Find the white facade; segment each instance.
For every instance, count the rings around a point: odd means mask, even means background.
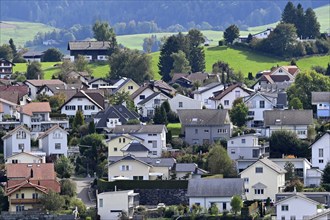
[[[244,97],[249,95],[250,94],[240,87],[236,87],[231,91],[219,100],[209,100],[210,103],[212,103],[212,108],[217,109],[219,105],[223,107],[223,109],[231,109],[233,105],[233,102],[238,98]]]
[[[6,135],[2,138],[4,143],[4,159],[6,159],[14,154],[16,154],[22,152],[22,151],[29,152],[31,151],[31,136],[29,131],[22,126],[15,128],[11,133],[10,133]]]
[[[147,88],[144,90],[138,95],[133,99],[134,103],[134,104],[136,107],[138,103],[154,93],[154,91],[149,88]]]
[[[150,153],[150,157],[161,157],[162,153],[163,150],[164,152],[167,148],[166,147],[166,133],[165,128],[162,133],[147,133],[149,134],[141,133],[134,133],[130,134],[144,140],[144,141],[140,142],[150,150],[149,155]]]
[[[7,158],[5,162],[6,164],[17,163],[46,163],[46,161],[45,156],[38,156],[34,155],[31,153],[22,152],[13,155]]]
[[[137,160],[119,160],[119,161],[109,165],[108,170],[108,181],[113,181],[117,179],[115,178],[122,177],[125,179],[132,180],[138,180],[136,179],[143,180],[149,180],[149,175],[151,167],[151,165],[149,165]]]
[[[104,192],[97,195],[97,205],[98,215],[100,215],[100,220],[120,219],[119,217],[122,211],[126,212],[127,213],[129,218],[132,218],[134,213],[134,208],[138,206],[139,204],[138,195],[136,192],[135,194],[133,190],[129,190],[125,191],[122,191]]]
[[[57,129],[52,129],[51,132],[45,132],[48,134],[42,136],[39,140],[39,148],[43,150],[46,154],[47,156],[54,155],[60,155],[67,156],[68,147],[67,144],[67,135],[68,133],[66,131],[59,127],[55,128]]]
[[[268,37],[272,31],[272,29],[270,28],[264,31],[253,35],[253,37],[259,39],[263,39],[268,38]]]
[[[219,212],[223,212],[225,210],[229,211],[231,210],[231,206],[230,203],[232,198],[230,197],[189,197],[189,205],[191,208],[194,204],[198,204],[204,209],[202,210],[207,210],[210,208],[212,204],[216,204],[219,210]]]
[[[99,107],[99,106],[94,104],[93,102],[86,98],[72,98],[72,99],[63,106],[62,106],[61,110],[61,114],[65,114],[70,117],[74,117],[76,113],[77,110],[81,110],[82,111],[84,116],[87,117],[91,117],[92,115],[96,115],[99,111],[104,110]]]
[[[312,153],[312,158],[311,160],[313,167],[317,167],[322,170],[323,170],[328,162],[330,162],[330,132],[327,132],[323,134],[322,137],[317,140],[311,145]]]
[[[154,97],[150,100],[145,103],[141,104],[137,104],[137,106],[139,110],[139,114],[143,116],[144,117],[153,117],[155,110],[156,107],[160,107],[163,102],[170,99],[169,98],[169,97],[161,93],[160,93]]]
[[[227,145],[227,152],[229,156],[232,160],[243,159],[257,159],[262,155],[266,152],[265,151],[264,147],[258,144],[258,136],[255,134],[247,134],[249,135],[245,135],[233,137],[228,140]]]
[[[273,132],[277,131],[286,130],[296,133],[299,139],[307,139],[308,135],[308,125],[283,125],[277,124],[279,125],[270,125],[269,128],[266,128],[266,136],[269,137],[271,136]]]
[[[302,220],[317,213],[317,206],[319,203],[313,200],[307,198],[302,195],[294,195],[292,196],[276,203],[276,219],[279,220]]]
[[[202,87],[198,88],[198,91],[202,91],[199,93],[194,93],[194,100],[196,100],[201,101],[206,108],[212,109],[213,108],[213,104],[209,98],[212,97],[213,97],[213,93],[224,89],[224,86],[221,84],[219,84],[219,85],[209,89],[206,89],[209,87]],[[203,91],[204,90],[206,91]]]
[[[178,109],[202,109],[202,102],[197,100],[192,99],[186,96],[179,94],[177,94],[177,95],[168,101],[170,105],[172,111],[176,113]]]
[[[97,79],[99,80],[96,80],[92,82],[88,83],[89,87],[88,89],[98,89],[103,86],[103,87],[106,86],[110,86],[110,84],[102,79]]]

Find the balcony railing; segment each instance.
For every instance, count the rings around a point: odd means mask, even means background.
[[[40,202],[40,199],[11,199],[11,204],[35,204]]]

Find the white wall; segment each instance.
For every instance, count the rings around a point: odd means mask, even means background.
[[[227,143],[227,152],[229,156],[232,160],[241,159],[254,159],[252,158],[258,159],[260,155],[264,153],[264,151],[260,145],[258,145],[258,137],[255,135],[242,135],[244,136],[239,136],[229,139]],[[253,157],[253,150],[258,150],[259,154],[255,157]]]
[[[329,133],[325,133],[323,136],[312,145],[312,163],[313,167],[318,167],[322,170],[324,169],[326,165],[330,160],[330,135]],[[319,152],[320,149],[323,149],[323,157],[320,157]]]
[[[75,116],[77,109],[78,111],[78,106],[82,106],[83,115],[85,116],[89,116],[94,115],[100,111],[101,109],[98,107],[96,105],[86,98],[73,98],[73,99],[69,101],[66,105],[61,108],[61,112],[62,114],[66,114],[68,116]],[[94,110],[85,110],[85,106],[88,106],[86,105],[91,105],[95,106]],[[66,110],[66,106],[75,106],[75,110]]]
[[[58,128],[50,133],[45,137],[44,137],[42,142],[43,144],[42,148],[47,154],[47,156],[54,154],[67,156],[68,147],[67,144],[67,133],[62,130]],[[61,146],[61,148],[60,149],[56,149],[55,146],[58,142]],[[61,135],[60,136],[56,135],[53,134],[57,133]]]
[[[253,117],[253,120],[256,121],[264,121],[264,119],[263,112],[266,110],[272,110],[273,108],[273,103],[274,105],[276,101],[274,98],[271,103],[270,101],[269,101],[262,96],[257,94],[252,98],[248,101],[244,103],[249,107],[249,111],[254,112],[254,115],[250,115],[249,117]],[[264,101],[265,105],[264,104],[264,108],[260,108],[260,101]]]
[[[291,125],[293,126],[285,125],[272,125],[270,126],[269,127],[269,134],[267,131],[266,134],[269,138],[270,137],[274,131],[287,130],[291,131],[297,134],[298,138],[301,139],[306,139],[308,136],[308,125]],[[298,133],[300,132],[305,132],[303,133]]]
[[[142,92],[136,97],[135,98],[134,100],[133,100],[136,107],[138,103],[144,99],[139,98],[141,97],[139,96],[145,96],[145,98],[146,98],[154,93],[151,89],[148,88],[146,89]]]
[[[134,160],[123,160],[109,166],[108,171],[108,181],[112,181],[116,180],[114,178],[116,177],[123,176],[131,180],[133,180],[134,175],[135,176],[143,176],[143,180],[149,180],[149,176],[150,166]],[[122,166],[128,166],[128,170],[122,170]]]
[[[223,90],[224,86],[223,85],[219,85],[219,86],[213,88],[200,94],[194,94],[194,99],[202,102],[203,106],[205,106],[207,108],[211,108],[213,107],[213,103],[208,99],[211,97],[213,97],[213,93],[217,91]],[[200,91],[206,88],[207,87],[200,87],[198,90]]]
[[[170,99],[162,93],[160,93],[152,99],[142,105],[137,105],[138,109],[139,109],[139,113],[144,117],[147,117],[151,115],[148,115],[148,110],[153,110],[153,112],[152,116],[153,116],[156,106],[161,106],[161,104],[165,101]],[[160,100],[159,104],[155,104],[155,100],[158,99]]]
[[[286,220],[290,220],[294,215],[296,220],[300,220],[305,219],[304,217],[310,216],[316,214],[317,212],[317,205],[314,203],[306,201],[306,200],[299,197],[294,197],[280,203],[276,206],[276,212],[277,216],[276,219],[278,220],[282,220],[282,217],[285,217]],[[284,205],[288,205],[288,211],[282,211],[282,206]]]
[[[30,134],[23,129],[20,129],[15,132],[9,137],[4,140],[4,159],[5,159],[10,156],[11,156],[15,153],[23,152],[21,151],[23,150],[19,149],[19,144],[24,144],[24,151],[26,152],[30,152],[31,150],[31,145],[30,141],[31,139]],[[18,131],[22,131],[26,132],[26,138],[22,139],[18,139],[17,140],[16,135]]]
[[[170,105],[172,111],[173,111],[177,113],[178,108],[179,109],[202,109],[203,104],[202,103],[201,101],[195,100],[190,98],[186,96],[180,95],[182,94],[177,94],[177,95],[168,101]],[[182,105],[178,104],[181,102]]]
[[[247,96],[250,94],[246,92],[246,91],[239,87],[237,87],[223,97],[222,99],[218,100],[211,100],[214,104],[213,108],[216,109],[217,109],[220,104],[222,105],[224,109],[231,109],[234,101],[238,98]],[[226,102],[227,105],[225,105],[225,101],[228,101],[228,105]],[[238,92],[240,93],[236,93],[236,91]]]
[[[231,209],[230,203],[231,201],[231,197],[201,197],[203,198],[197,197],[190,197],[189,200],[189,206],[192,207],[192,205],[197,204],[199,203],[200,205],[203,209],[203,211],[208,210],[209,207],[210,209],[211,204],[214,203],[216,204],[219,210],[219,212],[223,212],[224,211],[223,207],[223,203],[226,203],[226,210],[230,211]]]
[[[165,130],[161,133],[157,133],[141,134],[139,133],[135,134],[131,134],[133,135],[140,138],[144,140],[144,141],[140,143],[144,144],[150,151],[150,157],[161,157],[163,148],[164,149],[166,149],[166,135]],[[155,148],[153,147],[153,143],[149,143],[152,141],[156,141],[157,142],[156,146],[158,146]]]

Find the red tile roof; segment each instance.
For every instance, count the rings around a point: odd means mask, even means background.
[[[50,107],[49,102],[32,102],[30,103],[25,105],[21,107],[21,113],[26,114],[31,116],[36,112],[51,112],[51,108]]]

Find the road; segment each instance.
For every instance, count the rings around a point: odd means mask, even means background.
[[[91,178],[85,178],[73,177],[72,179],[77,185],[77,197],[81,199],[83,201],[87,208],[90,207],[95,207],[96,203],[95,198],[95,196],[92,196],[88,195],[89,193],[89,189],[90,183],[95,179]],[[92,201],[90,199],[91,196]]]

